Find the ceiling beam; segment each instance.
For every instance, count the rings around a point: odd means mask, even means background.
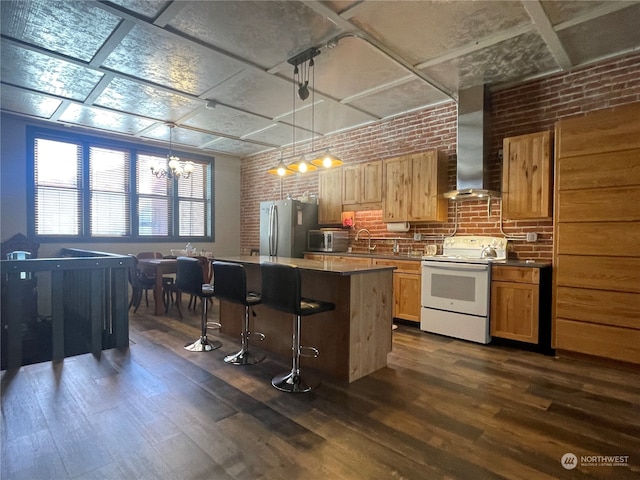
[[[539,0],[527,0],[522,2],[523,7],[527,12],[541,37],[547,45],[554,58],[562,70],[567,70],[573,67],[571,60],[564,49],[556,33]]]

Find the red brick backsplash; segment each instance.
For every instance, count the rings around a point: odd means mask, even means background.
[[[582,115],[594,110],[640,101],[640,52],[620,58],[491,92],[491,131],[489,148],[490,176],[493,188],[500,190],[501,166],[498,155],[504,137],[554,129],[556,121],[569,116]],[[352,130],[314,139],[314,148],[318,150],[328,147],[348,165],[393,157],[436,148],[445,152],[449,158],[449,189],[455,188],[457,116],[457,105],[453,101],[377,122]],[[277,163],[278,153],[274,151],[244,158],[241,167],[241,213],[242,217],[241,248],[244,253],[259,246],[259,202],[291,196],[295,198],[306,192],[318,194],[318,172],[291,175],[281,180],[265,172]],[[381,211],[360,211],[355,214],[356,228],[368,228],[374,237],[400,237],[401,252],[419,249],[430,243],[442,244],[441,237],[453,233],[455,204],[449,205],[449,221],[443,224],[424,223],[412,224],[410,232],[403,234],[387,232]],[[502,230],[506,235],[520,237],[528,232],[538,233],[538,241],[534,243],[518,240],[510,240],[510,257],[551,262],[553,242],[553,221],[503,221]],[[499,200],[493,198],[489,216],[486,201],[466,201],[458,204],[458,224],[456,234],[503,236],[500,229]],[[392,252],[393,240],[373,240],[379,252]],[[366,250],[366,241],[353,242],[357,230],[351,230],[353,251]],[[310,143],[296,145],[296,154],[310,150]],[[414,233],[438,238],[415,242]],[[292,151],[284,149],[282,155],[287,157]]]

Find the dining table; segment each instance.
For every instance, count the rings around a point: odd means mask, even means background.
[[[139,259],[138,264],[138,269],[150,276],[155,275],[155,286],[153,290],[154,300],[155,315],[162,315],[165,313],[165,309],[163,299],[163,276],[167,274],[175,274],[177,271],[177,260],[174,258],[151,259]]]

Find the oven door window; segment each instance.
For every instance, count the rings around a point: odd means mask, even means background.
[[[428,265],[423,266],[422,275],[422,293],[421,297],[423,307],[471,315],[484,316],[488,315],[489,293],[489,276],[488,265],[477,265],[465,266],[461,264],[448,264],[444,262],[440,262],[432,266]]]
[[[452,300],[457,300],[469,302],[475,302],[476,298],[476,278],[472,276],[465,276],[441,274],[431,274],[431,297],[437,297]]]

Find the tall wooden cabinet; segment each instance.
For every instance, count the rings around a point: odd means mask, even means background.
[[[582,117],[560,120],[556,126],[556,145],[554,227],[554,344],[556,349],[570,351],[640,364],[640,207],[640,102],[630,105],[594,112]]]
[[[319,183],[319,195],[318,218],[318,223],[322,225],[325,224],[341,224],[342,220],[341,216],[342,212],[342,168],[332,168],[334,169],[323,170],[318,173]]]
[[[552,138],[550,132],[540,132],[513,137],[503,139],[502,207],[504,217],[511,220],[530,219],[550,219],[552,215],[552,164],[551,160]]]
[[[448,201],[442,195],[447,189],[447,180],[448,160],[444,152],[433,150],[385,160],[383,168],[384,187],[383,202],[383,220],[387,222],[408,221],[420,221],[443,222],[447,220],[448,208]]]

